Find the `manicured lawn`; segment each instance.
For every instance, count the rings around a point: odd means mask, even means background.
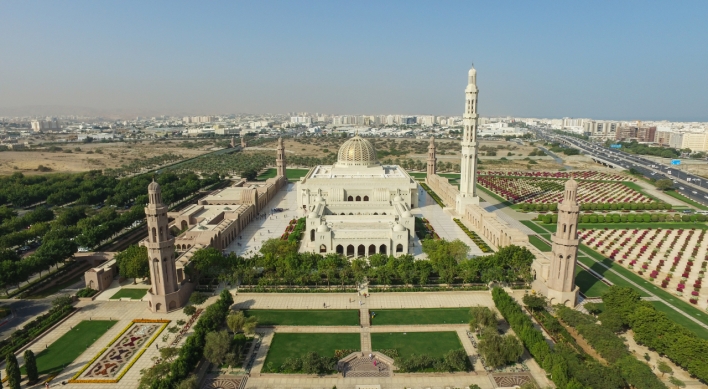
[[[533,231],[540,234],[546,234],[549,232],[537,224],[534,222],[530,220],[522,220],[520,222],[529,228]]]
[[[664,229],[685,229],[689,228],[702,229],[708,229],[708,224],[700,222],[668,222],[630,223],[579,223],[578,230],[585,229],[645,229],[650,228],[655,229],[659,228]],[[535,232],[539,233],[556,232],[556,224],[547,224],[537,223],[533,221],[525,220],[521,222]],[[544,231],[545,227],[548,231]]]
[[[279,368],[288,357],[301,357],[310,352],[314,352],[322,356],[333,357],[335,350],[343,350],[347,349],[360,350],[361,345],[359,333],[276,333],[271,342],[264,365],[263,372],[271,371],[269,368],[271,365],[274,370]]]
[[[708,207],[693,200],[673,190],[668,190],[664,192],[664,193],[688,204],[702,210],[708,210]]]
[[[375,316],[371,321],[371,325],[401,325],[424,324],[453,324],[468,323],[470,319],[469,308],[432,308],[430,309],[376,309],[369,312],[375,312]]]
[[[644,189],[644,188],[637,184],[638,183],[624,181],[622,184],[633,190],[634,190],[640,193],[645,196],[650,198],[656,201],[658,201],[659,200],[655,197],[647,193]]]
[[[304,326],[355,326],[359,325],[359,310],[341,310],[323,309],[321,310],[247,310],[245,313],[247,317],[253,316],[257,317],[258,324],[264,326],[281,325]]]
[[[529,235],[529,242],[538,249],[543,252],[550,252],[553,248],[547,243],[535,235]]]
[[[148,289],[128,288],[123,288],[109,298],[112,299],[129,298],[133,299],[138,300],[142,299],[147,293]]]
[[[90,346],[111,328],[118,321],[93,320],[95,321],[82,321],[68,332],[53,343],[46,349],[37,354],[37,366],[40,374],[46,374],[55,373],[60,371],[70,364]],[[22,369],[24,375],[25,374],[24,367]]]
[[[423,332],[371,333],[372,350],[392,349],[396,349],[400,357],[406,358],[413,354],[419,355],[426,354],[432,357],[441,357],[450,350],[463,349],[463,347],[456,332],[451,331],[447,332]]]
[[[576,271],[576,275],[575,282],[578,287],[583,294],[587,297],[600,297],[610,288],[608,286],[593,275],[585,270],[577,266]]]
[[[288,181],[296,181],[303,177],[308,173],[309,169],[286,169],[286,176],[288,179]],[[263,181],[276,176],[277,169],[271,168],[265,172],[257,177],[256,180]]]

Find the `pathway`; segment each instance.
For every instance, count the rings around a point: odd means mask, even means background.
[[[281,189],[267,205],[262,212],[267,213],[273,208],[282,208],[288,210],[270,215],[263,219],[256,219],[250,222],[240,234],[242,238],[234,240],[223,252],[228,253],[233,252],[240,256],[251,256],[260,249],[264,241],[271,239],[277,239],[283,234],[291,219],[304,216],[304,211],[297,209],[297,204],[296,189],[294,183],[288,183],[285,188]]]

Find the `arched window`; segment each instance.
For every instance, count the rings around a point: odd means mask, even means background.
[[[360,196],[356,196],[356,201],[361,201],[361,197]]]
[[[320,253],[326,253],[327,249],[325,245],[321,245],[320,248]],[[339,247],[341,247],[340,245]]]
[[[310,238],[311,242],[315,241],[315,231],[313,228],[310,232]]]
[[[376,212],[374,212],[373,215],[378,215],[378,213]]]
[[[347,201],[353,201],[353,197],[352,196],[348,196]]]
[[[383,245],[380,245],[379,250],[379,254],[387,254],[387,248],[385,244],[381,244]]]
[[[362,244],[363,245],[359,245],[358,248],[357,253],[359,257],[363,257],[366,256],[366,249],[364,245]]]
[[[369,201],[369,197],[368,196],[364,196],[363,199],[363,201]]]
[[[385,211],[384,213],[383,211],[382,215],[386,215]]]
[[[376,254],[376,246],[372,244],[371,244],[368,249],[368,255],[370,256],[374,254]]]
[[[152,241],[154,244],[157,240],[157,236],[156,238],[157,233],[156,232],[156,228],[154,227],[152,227]]]
[[[567,231],[567,226],[564,222],[563,227],[563,232],[566,233]]]
[[[342,254],[342,255],[344,254],[344,250],[342,245],[337,245],[336,248],[336,253],[338,254]]]
[[[347,256],[353,256],[355,250],[353,245],[348,245],[347,248]]]
[[[402,244],[398,244],[396,247],[396,253],[402,253],[403,251],[403,246]]]

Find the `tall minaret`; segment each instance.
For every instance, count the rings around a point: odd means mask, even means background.
[[[429,145],[428,149],[427,170],[427,176],[431,176],[436,174],[436,161],[437,163],[436,154],[436,147],[434,142],[434,138],[435,137],[431,136]]]
[[[230,145],[231,148],[235,148],[235,137],[232,136],[231,140]]]
[[[580,208],[577,201],[577,194],[578,184],[574,179],[570,179],[565,185],[563,202],[558,206],[558,212],[557,231],[551,236],[552,244],[551,263],[547,283],[550,298],[553,294],[558,295],[557,303],[571,302],[573,307],[577,300],[577,288],[575,284],[575,271],[579,241],[577,235],[579,212]]]
[[[279,176],[286,176],[286,165],[285,152],[284,143],[281,137],[278,139],[277,152],[276,160],[277,174]]]
[[[168,209],[161,201],[161,190],[159,184],[153,181],[148,187],[149,202],[145,209],[148,231],[148,238],[146,244],[150,266],[151,289],[149,295],[151,302],[150,309],[154,312],[164,312],[168,310],[168,302],[166,296],[178,291],[178,284],[174,250],[174,239],[170,234],[167,215]]]
[[[476,71],[473,66],[469,71],[468,76],[468,84],[465,90],[466,100],[463,118],[463,123],[464,129],[461,144],[461,165],[460,192],[456,204],[457,213],[463,214],[465,204],[479,204],[479,199],[476,195],[477,157],[478,147],[477,135],[478,117],[477,109],[478,91],[476,84]]]

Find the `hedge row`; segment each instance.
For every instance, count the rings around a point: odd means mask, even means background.
[[[180,349],[178,357],[172,362],[170,375],[155,379],[150,386],[151,389],[164,389],[176,387],[178,383],[188,377],[202,358],[205,344],[205,338],[207,333],[217,331],[223,324],[229,311],[230,307],[233,303],[233,298],[228,290],[224,289],[220,295],[220,299],[215,303],[207,307],[195,325],[193,334],[187,338],[184,344]]]
[[[649,213],[643,213],[641,214],[609,214],[605,215],[601,214],[581,215],[579,219],[579,223],[632,223],[639,222],[643,223],[656,222],[705,222],[708,217],[700,214],[696,215],[663,214]],[[541,221],[545,224],[553,224],[557,223],[557,214],[539,215],[536,220]]]
[[[613,286],[602,298],[607,312],[617,312],[624,324],[629,326],[634,332],[634,338],[637,343],[644,345],[667,357],[677,365],[685,369],[692,375],[697,377],[704,382],[708,381],[708,340],[699,338],[695,333],[669,319],[665,314],[656,310],[650,303],[640,300],[639,293],[628,287]]]
[[[4,360],[6,356],[15,352],[28,343],[40,335],[45,331],[71,313],[74,309],[71,305],[71,299],[64,299],[60,305],[56,305],[47,313],[38,317],[25,325],[22,329],[19,329],[12,333],[11,336],[0,342],[0,360]]]
[[[631,354],[621,338],[604,325],[598,325],[594,316],[587,315],[564,306],[558,306],[555,311],[561,319],[569,325],[573,326],[584,339],[606,360],[618,368],[628,385],[640,389],[667,389],[666,385],[662,383],[647,364],[640,361]]]
[[[671,210],[673,205],[661,202],[644,203],[628,202],[621,203],[584,203],[580,205],[582,211],[600,210],[599,211],[621,210],[625,211],[636,210]],[[521,203],[520,208],[524,211],[547,211],[556,212],[558,205],[557,203]]]
[[[445,208],[445,205],[442,200],[428,185],[424,183],[420,183],[421,187],[431,196],[440,207]]]
[[[598,361],[578,354],[573,347],[563,343],[557,343],[552,351],[540,330],[536,329],[532,321],[522,310],[518,303],[502,289],[497,287],[493,289],[492,294],[493,300],[497,308],[530,353],[548,374],[558,389],[579,389],[583,388],[604,389],[617,389],[625,387],[625,382],[615,369],[601,365]]]

